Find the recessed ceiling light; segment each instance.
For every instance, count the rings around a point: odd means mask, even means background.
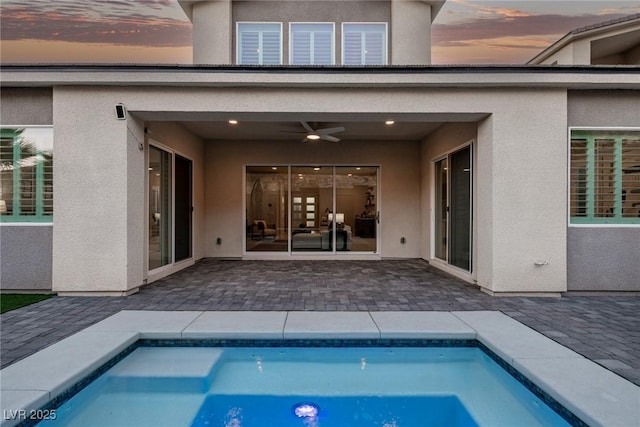
[[[272,167],[272,170],[276,170],[279,168],[276,167]]]
[[[149,167],[148,169],[149,171],[153,171],[153,167]]]
[[[322,169],[319,167],[314,167],[314,171],[318,171]]]
[[[238,124],[238,121],[234,119],[232,119],[228,121],[228,123],[233,125]]]
[[[352,173],[348,173],[349,178],[350,177],[354,175]]]
[[[356,170],[361,170],[361,167],[356,167]]]
[[[384,124],[388,125],[392,125],[396,122],[393,120],[388,120],[384,122],[386,123]]]

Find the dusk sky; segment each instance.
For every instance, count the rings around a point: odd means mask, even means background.
[[[74,0],[1,0],[0,44],[0,58],[3,63],[191,63],[191,25],[176,0],[136,0],[132,1]],[[480,0],[448,0],[435,21],[432,32],[433,43],[432,60],[433,64],[514,64],[526,62],[554,41],[576,28],[640,12],[640,0],[607,0],[593,1],[571,0],[502,1]]]

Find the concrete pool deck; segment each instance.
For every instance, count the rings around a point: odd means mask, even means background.
[[[626,380],[502,313],[496,311],[412,312],[347,312],[253,311],[249,312],[171,311],[122,311],[0,371],[1,397],[3,414],[39,408],[140,339],[300,339],[476,339],[524,375],[536,385],[588,424],[594,426],[633,426],[640,420],[640,387]],[[14,425],[16,420],[3,419],[2,426]]]

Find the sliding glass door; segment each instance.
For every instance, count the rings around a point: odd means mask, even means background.
[[[435,179],[435,207],[434,230],[434,257],[466,271],[472,271],[472,180],[471,145],[451,153],[434,163]]]
[[[245,247],[247,252],[328,253],[360,252],[377,253],[378,219],[378,167],[366,166],[297,165],[293,166],[246,166],[246,230]]]
[[[336,168],[336,215],[338,219],[336,230],[336,249],[341,250],[376,253],[377,248],[378,209],[377,200],[377,181],[378,167],[342,166]]]
[[[149,210],[150,214],[149,225],[148,268],[152,270],[168,264],[172,262],[172,154],[153,146],[149,146],[149,158],[148,177],[149,187]]]
[[[153,145],[149,145],[148,172],[148,200],[149,204],[148,233],[148,271],[154,270],[192,257],[192,161],[172,152]]]

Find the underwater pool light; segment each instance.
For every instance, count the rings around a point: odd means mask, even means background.
[[[319,412],[319,408],[316,404],[312,403],[300,403],[293,406],[293,411],[296,416],[300,418],[309,418],[313,419],[317,417]]]

